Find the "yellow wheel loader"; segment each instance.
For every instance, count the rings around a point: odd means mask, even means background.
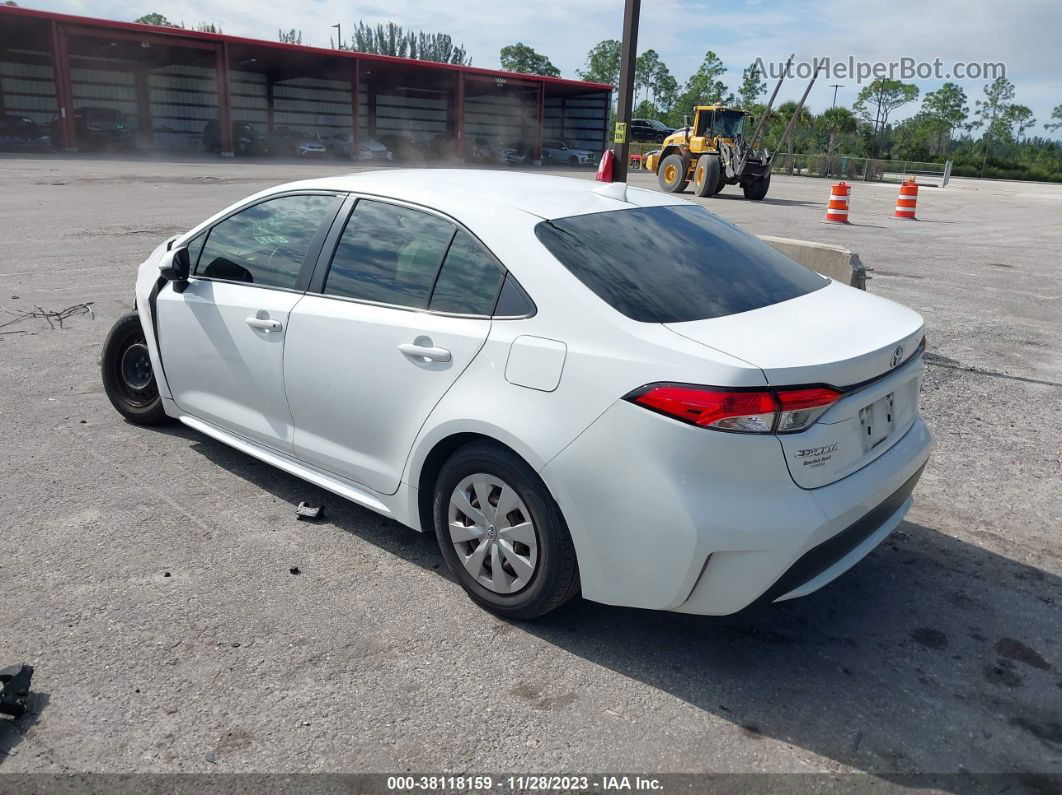
[[[656,173],[661,189],[670,192],[682,192],[692,181],[695,194],[700,197],[712,196],[728,184],[741,185],[745,199],[763,200],[769,190],[773,154],[761,146],[760,139],[783,81],[795,56],[790,55],[754,131],[749,135],[746,130],[752,115],[740,109],[718,104],[695,106],[692,124],[687,117],[686,127],[674,132],[663,141],[661,150],[649,154],[645,160],[645,168]],[[791,136],[805,102],[824,64],[818,64],[780,139],[780,146],[792,145]]]
[[[661,189],[670,192],[681,192],[692,182],[695,195],[708,198],[726,185],[740,185],[746,199],[761,200],[767,195],[770,183],[772,153],[758,147],[758,142],[745,137],[751,115],[741,109],[718,105],[695,106],[693,121],[684,128],[677,130],[665,139],[659,152],[652,152],[646,158],[645,167],[657,174]]]

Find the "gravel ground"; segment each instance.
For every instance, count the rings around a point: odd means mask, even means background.
[[[912,306],[926,316],[929,342],[923,408],[937,445],[906,523],[855,570],[810,598],[719,619],[650,613],[578,601],[536,624],[511,624],[477,610],[445,572],[431,536],[419,535],[180,427],[154,431],[124,424],[103,395],[97,370],[101,343],[111,323],[131,306],[135,267],[157,242],[261,187],[301,177],[350,171],[335,163],[180,161],[0,157],[0,308],[30,310],[91,302],[95,317],[76,315],[57,328],[33,319],[0,330],[0,665],[25,661],[35,665],[33,710],[18,722],[0,719],[0,773],[418,771],[867,772],[888,781],[906,773],[1062,773],[1062,561],[1060,551],[1062,416],[1062,186],[958,180],[949,189],[922,189],[918,222],[891,221],[896,186],[854,185],[850,227],[820,224],[830,185],[820,180],[778,177],[764,203],[745,202],[731,187],[705,204],[756,233],[842,243],[875,269],[868,289]],[[327,522],[296,523],[293,507],[302,499],[327,504]]]

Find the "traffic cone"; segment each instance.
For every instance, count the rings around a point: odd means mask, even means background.
[[[848,223],[849,198],[852,187],[843,181],[832,186],[831,191],[830,198],[827,206],[825,220],[826,223]]]
[[[613,171],[614,155],[612,149],[606,149],[602,156],[597,170],[595,180],[608,183],[613,182]]]
[[[895,210],[894,217],[903,219],[916,220],[916,210],[918,187],[916,180],[912,177],[900,185],[898,198]]]

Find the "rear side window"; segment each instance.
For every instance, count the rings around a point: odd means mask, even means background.
[[[436,275],[456,230],[453,225],[433,215],[408,208],[374,201],[359,200],[347,223],[334,254],[324,287],[324,294],[423,309],[427,307]]]
[[[294,288],[305,258],[317,232],[330,211],[334,214],[336,197],[321,195],[297,195],[277,198],[256,204],[212,226],[198,256],[195,273],[199,276],[271,287]],[[195,251],[190,248],[190,255],[195,262]]]
[[[454,238],[447,253],[432,294],[429,308],[435,311],[464,314],[488,315],[492,313],[505,274],[491,255],[467,232],[459,230]]]
[[[542,244],[588,288],[622,314],[639,322],[672,323],[720,317],[761,308],[810,293],[825,286],[829,282],[746,232],[698,206],[674,205],[612,211],[539,222],[534,231]]]

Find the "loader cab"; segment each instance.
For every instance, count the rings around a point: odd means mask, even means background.
[[[738,137],[743,133],[745,121],[747,114],[740,110],[715,107],[697,108],[694,126],[694,135],[700,137],[714,138],[719,137],[732,140]]]

